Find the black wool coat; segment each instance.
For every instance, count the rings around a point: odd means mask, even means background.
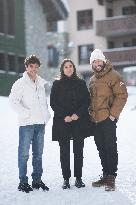
[[[50,100],[50,105],[54,112],[53,124],[52,129],[52,140],[55,141],[60,141],[68,139],[81,138],[81,139],[89,136],[93,135],[93,125],[90,119],[88,109],[90,102],[90,97],[85,81],[78,78],[74,78],[64,77],[63,79],[57,80],[54,81],[51,91]],[[71,116],[72,114],[76,114],[79,118],[78,120],[70,122],[65,122],[64,119],[67,116]]]

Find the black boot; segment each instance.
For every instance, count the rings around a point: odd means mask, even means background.
[[[27,183],[19,183],[18,190],[23,192],[30,193],[28,192],[33,191],[32,187]]]
[[[107,178],[105,187],[105,191],[115,191],[115,176],[111,175],[108,175]]]
[[[78,189],[79,188],[85,187],[85,185],[82,180],[81,178],[76,178],[75,185]]]
[[[37,183],[32,182],[32,187],[35,189],[37,189],[42,188],[45,192],[45,190],[48,191],[49,191],[49,188],[41,181]]]
[[[92,182],[92,186],[95,187],[99,187],[107,185],[106,184],[107,177],[108,176],[104,175],[100,177],[100,179],[94,182]]]
[[[64,189],[70,189],[70,186],[68,178],[66,181],[65,179],[62,187]]]

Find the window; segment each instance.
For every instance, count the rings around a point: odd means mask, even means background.
[[[109,48],[114,48],[115,46],[114,42],[112,41],[108,41],[108,48],[111,49]]]
[[[136,38],[135,38],[133,39],[132,40],[132,46],[136,46]]]
[[[57,32],[57,22],[55,21],[47,21],[47,32]]]
[[[3,33],[11,35],[15,35],[15,0],[0,0],[0,33]]]
[[[126,7],[123,7],[122,10],[122,14],[125,15],[129,15],[136,14],[136,6],[130,6]]]
[[[4,0],[0,0],[0,33],[4,33]]]
[[[83,45],[78,47],[79,64],[81,65],[86,64],[89,64],[89,60],[92,50],[93,52],[94,46],[93,44],[88,44],[90,45]]]
[[[17,61],[18,67],[18,73],[23,73],[25,71],[24,60],[26,58],[22,57],[18,57]]]
[[[107,8],[106,13],[107,18],[108,17],[112,17],[113,15],[113,10],[111,8]]]
[[[93,16],[91,8],[90,10],[78,11],[77,14],[77,24],[78,30],[83,30],[92,28],[93,20]]]
[[[136,39],[134,37],[133,39],[129,41],[123,42],[123,47],[131,47],[136,46]]]
[[[14,0],[9,0],[11,1],[7,1],[7,11],[8,11],[7,15],[8,13],[7,18],[7,25],[8,23],[7,33],[10,35],[14,35],[15,33],[15,4]]]
[[[100,5],[104,5],[104,4],[103,0],[98,0],[98,4]]]
[[[13,55],[8,54],[7,58],[8,56],[8,71],[14,71],[15,73],[16,69],[15,56]]]
[[[4,53],[0,53],[0,70],[5,70],[5,58]]]
[[[58,66],[59,58],[59,54],[56,48],[57,47],[52,46],[54,45],[49,45],[48,48],[48,67],[57,67]]]
[[[131,47],[131,41],[126,41],[128,42],[123,42],[123,47]]]

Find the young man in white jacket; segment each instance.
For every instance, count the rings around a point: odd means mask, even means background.
[[[49,188],[42,182],[41,178],[43,170],[42,165],[42,158],[44,143],[45,126],[48,121],[50,117],[50,113],[49,113],[46,99],[45,88],[44,89],[45,80],[40,77],[37,73],[41,63],[39,59],[34,55],[30,55],[32,56],[27,57],[24,62],[26,70],[23,74],[23,77],[19,79],[13,84],[10,95],[9,94],[9,99],[14,110],[18,113],[19,131],[19,139],[18,156],[19,178],[20,182],[17,190],[28,193],[35,188],[37,189],[41,188],[44,190],[49,190]],[[29,154],[30,144],[32,144],[32,163],[33,167],[32,180],[32,186],[28,184],[27,169],[27,162],[29,158]]]

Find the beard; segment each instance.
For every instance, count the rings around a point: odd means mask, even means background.
[[[92,64],[92,69],[96,72],[98,73],[103,71],[105,66],[105,63],[102,64],[104,65],[93,66]],[[97,68],[98,68],[98,69],[97,70]]]

